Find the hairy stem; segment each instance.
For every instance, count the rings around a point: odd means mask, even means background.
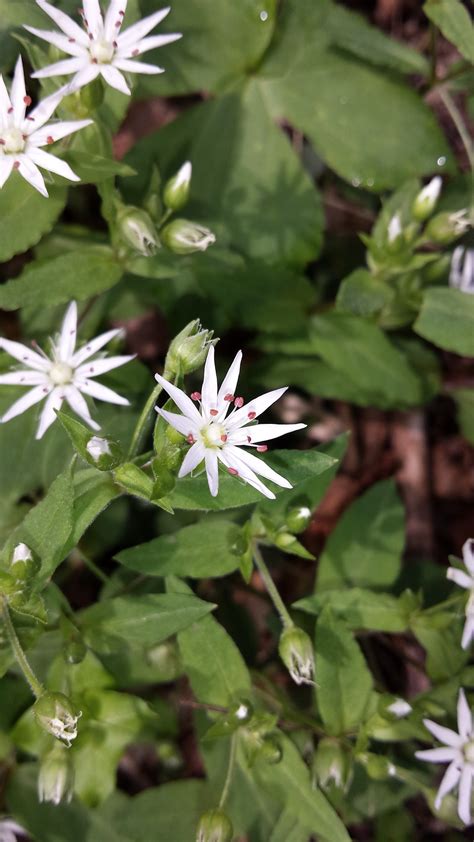
[[[131,459],[138,454],[149,423],[151,413],[156,402],[162,390],[162,386],[157,384],[151,393],[141,413],[135,428],[129,450],[128,457]]]
[[[268,593],[271,598],[285,628],[292,628],[294,624],[284,603],[274,583],[268,568],[264,560],[260,549],[256,543],[253,544],[253,556],[255,564],[263,580]]]
[[[12,622],[7,601],[4,597],[2,600],[2,615],[7,636],[18,664],[35,697],[38,698],[44,693],[44,688],[36,676],[27,659]]]
[[[219,804],[221,810],[224,806],[229,793],[231,783],[235,764],[235,760],[237,743],[237,735],[235,732],[231,739],[228,765],[226,777]]]

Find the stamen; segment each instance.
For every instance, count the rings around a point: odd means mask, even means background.
[[[232,475],[233,476],[237,476],[239,475],[238,470],[232,467],[228,467],[228,473]]]
[[[20,163],[19,161],[15,161],[13,165],[13,169],[19,169],[20,165]]]
[[[54,143],[54,139],[53,136],[49,135],[47,137],[47,144],[50,145]]]
[[[228,436],[224,434],[220,437],[223,443],[227,442]]]
[[[218,410],[216,409],[211,409],[210,411],[210,415],[215,416],[219,415],[218,414]]]
[[[70,43],[75,43],[76,39],[74,38],[69,38],[68,41]]]
[[[248,419],[250,420],[254,420],[256,416],[256,412],[254,411],[252,411],[248,413]]]
[[[200,401],[201,399],[201,393],[197,391],[192,392],[190,398],[195,401]]]
[[[122,17],[124,17],[125,13],[125,11],[123,10],[121,10],[117,13]]]
[[[121,25],[121,21],[116,21],[115,25],[116,27],[120,27]]]
[[[117,48],[118,47],[118,43],[117,41],[113,41],[112,44],[114,48]]]
[[[267,451],[268,450],[268,446],[263,444],[262,445],[258,445],[256,449],[257,449],[257,452],[263,453]]]
[[[249,436],[247,436],[247,441],[250,445],[251,441],[251,437]]]
[[[0,145],[5,145],[5,140],[1,138],[0,139]]]
[[[186,440],[190,445],[194,444],[196,440],[191,432],[187,437]]]
[[[243,397],[236,397],[234,400],[234,404],[236,408],[240,408],[244,405],[244,401]]]
[[[32,99],[30,96],[26,95],[25,96],[23,99],[24,104],[27,106],[31,105],[32,101]]]
[[[14,110],[12,106],[8,109],[8,113],[11,114],[13,111]]]
[[[229,393],[224,396],[224,400],[227,402],[233,402],[235,398],[235,396]]]
[[[134,57],[138,55],[139,55],[140,51],[138,49],[134,49],[132,53],[133,58]]]
[[[27,116],[26,118],[29,122],[30,121],[34,122],[35,120],[35,118],[31,116]]]
[[[96,58],[93,58],[92,61],[92,63],[97,64],[98,64],[98,62]]]

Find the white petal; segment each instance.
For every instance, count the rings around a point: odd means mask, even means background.
[[[447,570],[447,579],[454,582],[459,586],[463,588],[470,589],[474,589],[474,580],[472,576],[468,576],[465,572],[453,567],[449,567]]]
[[[42,68],[32,74],[32,78],[47,78],[55,76],[61,76],[76,73],[84,67],[87,58],[84,56],[64,59]]]
[[[23,154],[17,157],[18,167],[18,171],[26,181],[45,197],[48,197],[48,192],[46,188],[44,180],[37,166],[25,155]]]
[[[211,345],[208,352],[205,363],[203,380],[201,392],[202,409],[207,418],[211,419],[210,410],[217,410],[218,405],[217,390],[217,378],[215,364],[215,359],[214,346]]]
[[[462,549],[463,559],[465,565],[469,572],[474,576],[474,539],[468,538],[464,544]]]
[[[71,409],[94,430],[99,430],[101,426],[92,419],[86,402],[77,388],[73,385],[69,385],[64,388],[64,395]]]
[[[461,775],[461,771],[457,764],[453,761],[448,767],[443,777],[436,796],[435,803],[435,808],[439,809],[443,799],[457,784]]]
[[[24,28],[29,32],[49,43],[57,47],[64,52],[76,57],[82,56],[86,53],[84,47],[65,35],[57,32],[41,29],[24,24]]]
[[[230,395],[235,396],[240,370],[242,358],[242,351],[239,351],[236,355],[225,376],[220,387],[217,398],[219,410],[227,409],[231,403],[223,401],[226,395]]]
[[[24,134],[30,135],[43,126],[52,115],[64,96],[66,91],[67,86],[63,86],[53,93],[39,102],[35,108],[31,111],[23,123],[22,130]]]
[[[461,645],[462,649],[466,650],[470,646],[472,641],[474,637],[474,617],[468,616],[466,619],[463,630]]]
[[[14,160],[12,156],[0,156],[0,190],[4,185],[12,172]]]
[[[208,483],[210,492],[212,496],[217,496],[219,483],[218,474],[218,462],[216,450],[205,449],[205,464]]]
[[[49,370],[51,366],[51,361],[32,350],[26,346],[20,343],[6,339],[0,337],[0,349],[4,350],[11,356],[35,370],[44,372]]]
[[[118,405],[129,405],[130,402],[124,397],[104,385],[91,380],[78,381],[74,383],[80,391],[98,400]]]
[[[463,689],[461,688],[459,692],[457,708],[457,712],[458,730],[461,737],[465,740],[472,733],[472,715]]]
[[[170,10],[169,6],[158,11],[139,21],[120,34],[117,39],[118,45],[120,49],[137,42],[145,36],[167,16]]]
[[[118,328],[107,331],[91,340],[90,340],[77,351],[76,351],[71,360],[71,364],[76,368],[83,362],[96,353],[105,345],[117,337],[123,335],[123,328]]]
[[[192,472],[203,460],[206,454],[206,450],[204,446],[201,442],[195,442],[188,451],[185,456],[179,471],[178,477],[181,478]]]
[[[0,73],[0,119],[5,118],[9,111],[12,106],[9,94],[2,76]]]
[[[180,33],[171,33],[169,34],[152,36],[133,43],[128,46],[121,48],[119,47],[116,51],[117,58],[129,58],[166,45],[180,39],[183,35]]]
[[[85,19],[88,31],[96,38],[102,34],[103,28],[103,21],[98,0],[82,0],[82,5],[85,15]]]
[[[32,147],[28,152],[29,157],[40,167],[50,172],[55,173],[67,179],[74,181],[80,181],[80,179],[66,162],[40,148]]]
[[[79,121],[67,121],[55,123],[50,123],[31,134],[28,140],[28,145],[39,147],[50,144],[51,138],[55,142],[91,124],[94,121],[88,120],[83,120]]]
[[[463,741],[459,734],[452,730],[438,724],[428,719],[424,719],[423,722],[426,728],[441,742],[448,746],[455,748],[459,748],[462,744]]]
[[[261,459],[248,452],[231,445],[225,449],[231,452],[231,458],[234,459],[234,455],[242,461],[255,473],[267,479],[284,488],[292,488],[292,486],[289,482],[270,467]]]
[[[11,406],[4,414],[1,418],[1,423],[5,423],[15,417],[21,414],[30,408],[30,407],[44,399],[47,393],[47,387],[43,386],[38,386],[30,390],[14,403]]]
[[[262,483],[248,465],[235,455],[235,448],[233,452],[229,452],[230,448],[227,447],[218,452],[218,457],[223,464],[237,473],[240,478],[253,487],[269,499],[275,499],[275,494]],[[236,452],[240,455],[239,451]]]
[[[87,85],[88,84],[100,75],[100,69],[99,64],[87,63],[78,71],[69,84],[69,92],[74,92]]]
[[[88,47],[88,37],[84,30],[80,27],[66,14],[50,4],[45,0],[35,0],[40,7],[68,36],[73,38],[84,46]]]
[[[17,385],[28,386],[44,384],[45,385],[49,383],[47,374],[38,371],[22,370],[19,370],[0,375],[0,384],[5,385]]]
[[[105,16],[104,29],[105,40],[110,41],[116,40],[118,34],[120,30],[120,26],[117,26],[118,23],[122,24],[127,5],[127,0],[111,0],[107,12]]]
[[[26,91],[23,67],[21,56],[19,56],[16,63],[13,80],[10,91],[10,97],[14,112],[14,120],[16,125],[19,125],[23,120],[25,116],[26,106]]]
[[[114,67],[128,73],[149,74],[147,75],[157,74],[165,72],[163,68],[159,66],[136,61],[124,58],[116,58],[113,63]]]
[[[77,329],[77,305],[74,300],[70,304],[66,312],[62,323],[58,345],[57,344],[58,359],[62,362],[70,363],[76,345]]]
[[[88,361],[81,365],[76,370],[76,374],[80,377],[92,378],[105,373],[123,365],[134,359],[136,355],[124,355],[122,356],[114,356],[102,359]]]
[[[264,442],[295,431],[305,428],[307,426],[301,422],[296,424],[260,424],[247,427],[240,427],[230,434],[229,439],[229,444],[245,444],[249,443],[247,437],[250,437],[252,443]]]
[[[195,436],[197,432],[197,426],[185,415],[181,415],[156,407],[156,411],[176,430],[186,437],[191,434]]]
[[[450,762],[459,758],[460,754],[459,750],[454,748],[443,747],[414,752],[417,758],[427,762],[436,763],[441,763]]]
[[[181,412],[194,422],[199,429],[202,427],[203,421],[202,417],[195,406],[192,401],[182,390],[170,383],[159,374],[155,374],[155,378],[157,381],[172,399]]]
[[[108,85],[126,95],[130,95],[131,92],[123,76],[119,70],[111,65],[107,65],[99,65],[99,71],[102,76]]]
[[[284,387],[266,393],[251,401],[233,414],[228,421],[229,429],[234,429],[239,426],[249,422],[248,413],[256,414],[252,417],[257,417],[279,399],[286,391],[288,387]]]
[[[56,420],[56,411],[60,409],[62,405],[63,399],[61,390],[59,388],[55,388],[46,400],[45,405],[41,413],[39,425],[36,434],[36,439],[41,439],[46,431]]]
[[[460,819],[467,825],[471,825],[471,811],[470,807],[472,782],[472,770],[470,766],[466,765],[462,770],[459,783],[458,806],[458,814]]]

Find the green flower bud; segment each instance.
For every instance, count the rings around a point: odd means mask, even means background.
[[[323,738],[318,744],[317,750],[314,758],[313,769],[318,784],[324,789],[326,789],[333,785],[338,789],[345,790],[348,786],[350,782],[352,769],[352,760],[350,754],[341,745],[338,741],[330,738]]]
[[[281,761],[283,754],[282,748],[277,738],[271,736],[263,739],[262,743],[256,754],[257,758],[271,765],[277,764]]]
[[[364,765],[368,775],[374,780],[386,780],[396,775],[396,766],[386,757],[371,753],[366,753],[358,756],[358,760]]]
[[[298,534],[305,530],[311,520],[312,512],[308,506],[302,505],[300,506],[291,507],[286,513],[285,522],[288,531],[294,534]]]
[[[233,827],[231,822],[227,815],[220,809],[209,810],[202,815],[199,821],[196,837],[196,842],[232,842],[233,832]]]
[[[203,252],[216,241],[216,237],[211,230],[204,226],[184,219],[176,219],[171,222],[162,230],[161,235],[163,243],[173,252],[181,255],[185,255],[200,251]]]
[[[314,673],[315,669],[313,645],[308,635],[300,628],[293,626],[284,630],[280,638],[279,647],[280,656],[289,671],[292,678],[297,685],[306,684],[314,684]]]
[[[117,443],[112,440],[93,435],[88,441],[86,447],[86,457],[88,462],[100,470],[111,470],[119,465],[123,459],[123,455],[121,449]]]
[[[395,214],[390,220],[387,227],[387,246],[389,251],[393,253],[398,252],[403,246],[405,242],[400,214]]]
[[[169,210],[176,211],[180,210],[188,202],[192,172],[192,163],[188,161],[183,164],[179,170],[165,185],[163,195],[163,199],[166,206]]]
[[[274,542],[277,547],[283,550],[286,550],[294,544],[295,544],[296,540],[295,536],[288,532],[277,532],[274,536]]]
[[[135,251],[144,256],[153,256],[160,246],[160,243],[156,229],[152,220],[146,211],[133,206],[124,206],[117,216],[117,222],[122,239]]]
[[[72,742],[77,736],[77,722],[83,712],[77,710],[71,701],[66,695],[56,692],[45,692],[36,702],[33,707],[34,716],[38,725],[57,739],[64,742],[69,748]]]
[[[57,744],[42,758],[38,779],[38,796],[40,802],[51,802],[58,806],[64,800],[68,804],[72,799],[74,784],[74,768],[71,756],[63,746]]]
[[[25,543],[19,543],[14,548],[11,560],[11,571],[12,575],[16,581],[25,581],[36,574],[40,568],[40,563],[38,559],[34,557],[30,548]]]
[[[429,221],[425,229],[425,234],[428,239],[433,242],[440,245],[449,245],[464,234],[470,228],[471,224],[467,209],[454,212],[443,212],[438,214]]]
[[[424,186],[415,199],[412,208],[412,212],[415,219],[420,222],[426,221],[432,214],[436,206],[442,187],[442,180],[440,176],[435,176],[428,184]]]
[[[196,319],[191,322],[174,338],[170,344],[166,358],[165,369],[168,379],[172,378],[177,375],[183,375],[190,374],[204,364],[210,345],[215,345],[218,340],[213,338],[213,332],[202,328],[200,321]]]

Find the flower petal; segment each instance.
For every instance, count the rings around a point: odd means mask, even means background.
[[[51,361],[37,353],[21,343],[6,339],[0,337],[0,348],[6,351],[9,355],[32,368],[35,370],[44,372],[49,370],[51,366]]]
[[[83,65],[70,82],[68,87],[70,93],[74,92],[87,85],[88,84],[100,75],[100,68],[98,64],[88,63]]]
[[[262,483],[248,465],[244,461],[240,459],[240,451],[238,457],[233,453],[229,453],[229,448],[225,447],[222,451],[218,451],[218,457],[223,464],[230,469],[237,472],[239,477],[248,484],[252,486],[266,497],[270,499],[275,499],[275,494]]]
[[[471,805],[470,807],[472,783],[473,770],[469,765],[465,765],[462,770],[459,783],[458,800],[458,814],[460,819],[467,825],[471,825]]]
[[[21,56],[19,56],[16,63],[14,73],[13,79],[10,91],[10,97],[14,115],[15,124],[19,124],[24,120],[26,109],[26,91],[23,65]]]
[[[152,36],[133,43],[122,48],[119,47],[116,52],[116,57],[121,59],[124,58],[130,58],[137,55],[142,54],[148,51],[162,47],[179,39],[182,37],[182,33],[170,33],[167,34]]]
[[[260,424],[247,427],[240,427],[229,435],[229,442],[232,444],[246,444],[264,442],[295,431],[305,428],[307,426],[301,422],[296,424]],[[250,436],[251,442],[247,441]]]
[[[217,453],[215,450],[205,449],[205,464],[208,483],[210,492],[213,497],[217,496],[219,484],[218,471],[218,464]]]
[[[34,162],[29,159],[27,155],[22,154],[17,157],[18,171],[24,179],[42,195],[46,198],[49,195],[42,175]]]
[[[185,436],[191,435],[196,435],[197,431],[196,425],[185,415],[181,415],[162,409],[155,407],[157,413],[163,417],[172,427]]]
[[[76,73],[83,68],[87,59],[86,56],[64,59],[39,69],[32,74],[32,78],[47,78],[55,76],[61,76]]]
[[[462,549],[463,559],[465,565],[469,572],[474,576],[474,539],[468,538],[464,544]]]
[[[12,106],[9,94],[2,75],[0,73],[0,114],[3,116],[8,114],[10,109]]]
[[[99,65],[99,71],[102,76],[108,85],[126,95],[131,95],[131,92],[121,72],[116,68],[111,65],[102,64],[104,65]]]
[[[0,422],[5,423],[10,420],[28,410],[32,406],[44,399],[48,391],[47,386],[39,385],[30,390],[11,405],[1,418]]]
[[[219,410],[222,411],[223,409],[227,410],[231,404],[225,401],[224,399],[226,395],[235,395],[241,368],[242,355],[242,351],[238,351],[225,376],[218,392],[217,399]]]
[[[438,740],[446,745],[454,748],[458,748],[462,745],[463,741],[459,734],[452,730],[438,724],[430,720],[424,718],[423,722],[425,726]]]
[[[75,352],[71,360],[71,363],[75,368],[99,351],[103,346],[107,344],[115,338],[123,335],[123,329],[121,328],[109,330],[89,341]]]
[[[2,188],[8,179],[11,174],[13,167],[14,160],[12,156],[0,156],[0,189]]]
[[[92,419],[86,402],[77,388],[73,385],[69,385],[64,388],[64,395],[71,409],[94,430],[99,430],[101,426]]]
[[[472,732],[472,714],[462,687],[459,692],[457,708],[457,712],[458,730],[461,737],[465,740]]]
[[[75,348],[77,335],[77,305],[74,300],[70,304],[64,316],[61,328],[59,340],[57,346],[58,359],[62,362],[70,363]]]
[[[105,16],[104,27],[104,35],[106,41],[115,41],[120,30],[120,25],[122,24],[127,5],[127,0],[111,0]]]
[[[210,411],[212,410],[216,411],[218,406],[217,387],[217,377],[216,372],[214,346],[211,344],[206,358],[203,381],[201,391],[202,410],[204,415],[209,419],[211,418]]]
[[[435,801],[435,808],[439,810],[443,799],[457,784],[461,775],[461,770],[457,764],[453,761],[448,767],[443,777],[438,790]]]
[[[164,68],[159,66],[124,58],[118,58],[114,60],[114,67],[126,72],[130,73],[149,74],[147,75],[157,74],[165,72]]]
[[[253,418],[257,417],[278,400],[286,391],[288,387],[273,390],[258,397],[242,407],[230,416],[228,420],[229,429],[234,429],[237,427],[242,426],[249,421],[248,413],[252,413]]]
[[[167,16],[171,7],[168,6],[148,16],[134,24],[118,36],[117,40],[119,49],[130,45],[139,41],[145,36]]]
[[[474,589],[474,580],[472,576],[468,576],[465,572],[456,568],[448,567],[446,575],[448,580],[455,582],[458,586],[467,589]]]
[[[50,123],[33,132],[28,139],[28,146],[40,147],[57,141],[91,124],[94,121],[88,120],[82,120],[78,121],[66,121],[54,123]]]
[[[5,385],[17,385],[28,386],[44,384],[45,386],[49,382],[47,374],[39,371],[21,370],[17,370],[0,375],[0,384]]]
[[[474,637],[474,617],[468,616],[466,619],[463,629],[461,644],[462,649],[466,650],[470,646],[472,641]]]
[[[183,478],[194,470],[205,458],[206,454],[206,450],[204,446],[201,442],[195,442],[188,451],[185,456],[179,471],[178,477]]]
[[[235,456],[242,461],[254,472],[258,475],[262,476],[267,479],[284,488],[292,488],[291,483],[275,471],[262,460],[248,452],[229,444],[225,450],[230,452],[232,460]]]
[[[39,423],[35,438],[38,440],[42,438],[47,429],[54,423],[57,417],[55,412],[61,408],[63,401],[63,396],[62,392],[59,388],[55,388],[51,392],[45,403],[41,414]]]
[[[76,370],[76,374],[80,377],[90,378],[98,376],[123,365],[134,359],[136,355],[124,355],[122,356],[114,356],[101,359],[91,360],[79,366]]]
[[[55,46],[62,51],[76,57],[84,56],[85,52],[85,48],[72,39],[63,34],[53,31],[45,30],[34,27],[28,25],[24,25],[23,28],[43,40]]]
[[[51,154],[46,152],[40,148],[34,147],[28,151],[30,159],[40,167],[48,171],[59,175],[69,180],[78,182],[80,179],[66,162]]]
[[[86,379],[81,381],[75,382],[75,384],[80,391],[98,400],[118,405],[128,405],[130,404],[129,400],[104,385],[91,380]]]
[[[45,0],[36,0],[38,5],[60,28],[68,36],[73,38],[84,46],[88,47],[88,37],[85,31],[80,27],[66,14],[55,7]]]
[[[85,21],[88,30],[96,39],[103,33],[103,21],[98,0],[82,0],[82,5],[84,13]]]
[[[415,756],[419,759],[427,762],[436,763],[442,763],[454,761],[460,757],[460,753],[458,749],[445,747],[419,751],[415,752]]]
[[[159,374],[155,374],[155,378],[158,382],[171,398],[176,405],[181,411],[185,415],[200,429],[203,424],[203,419],[196,407],[188,396],[180,389],[169,382]]]
[[[66,91],[67,86],[63,86],[49,96],[42,99],[30,113],[23,123],[22,130],[24,134],[30,135],[43,126],[52,115],[64,96]]]

